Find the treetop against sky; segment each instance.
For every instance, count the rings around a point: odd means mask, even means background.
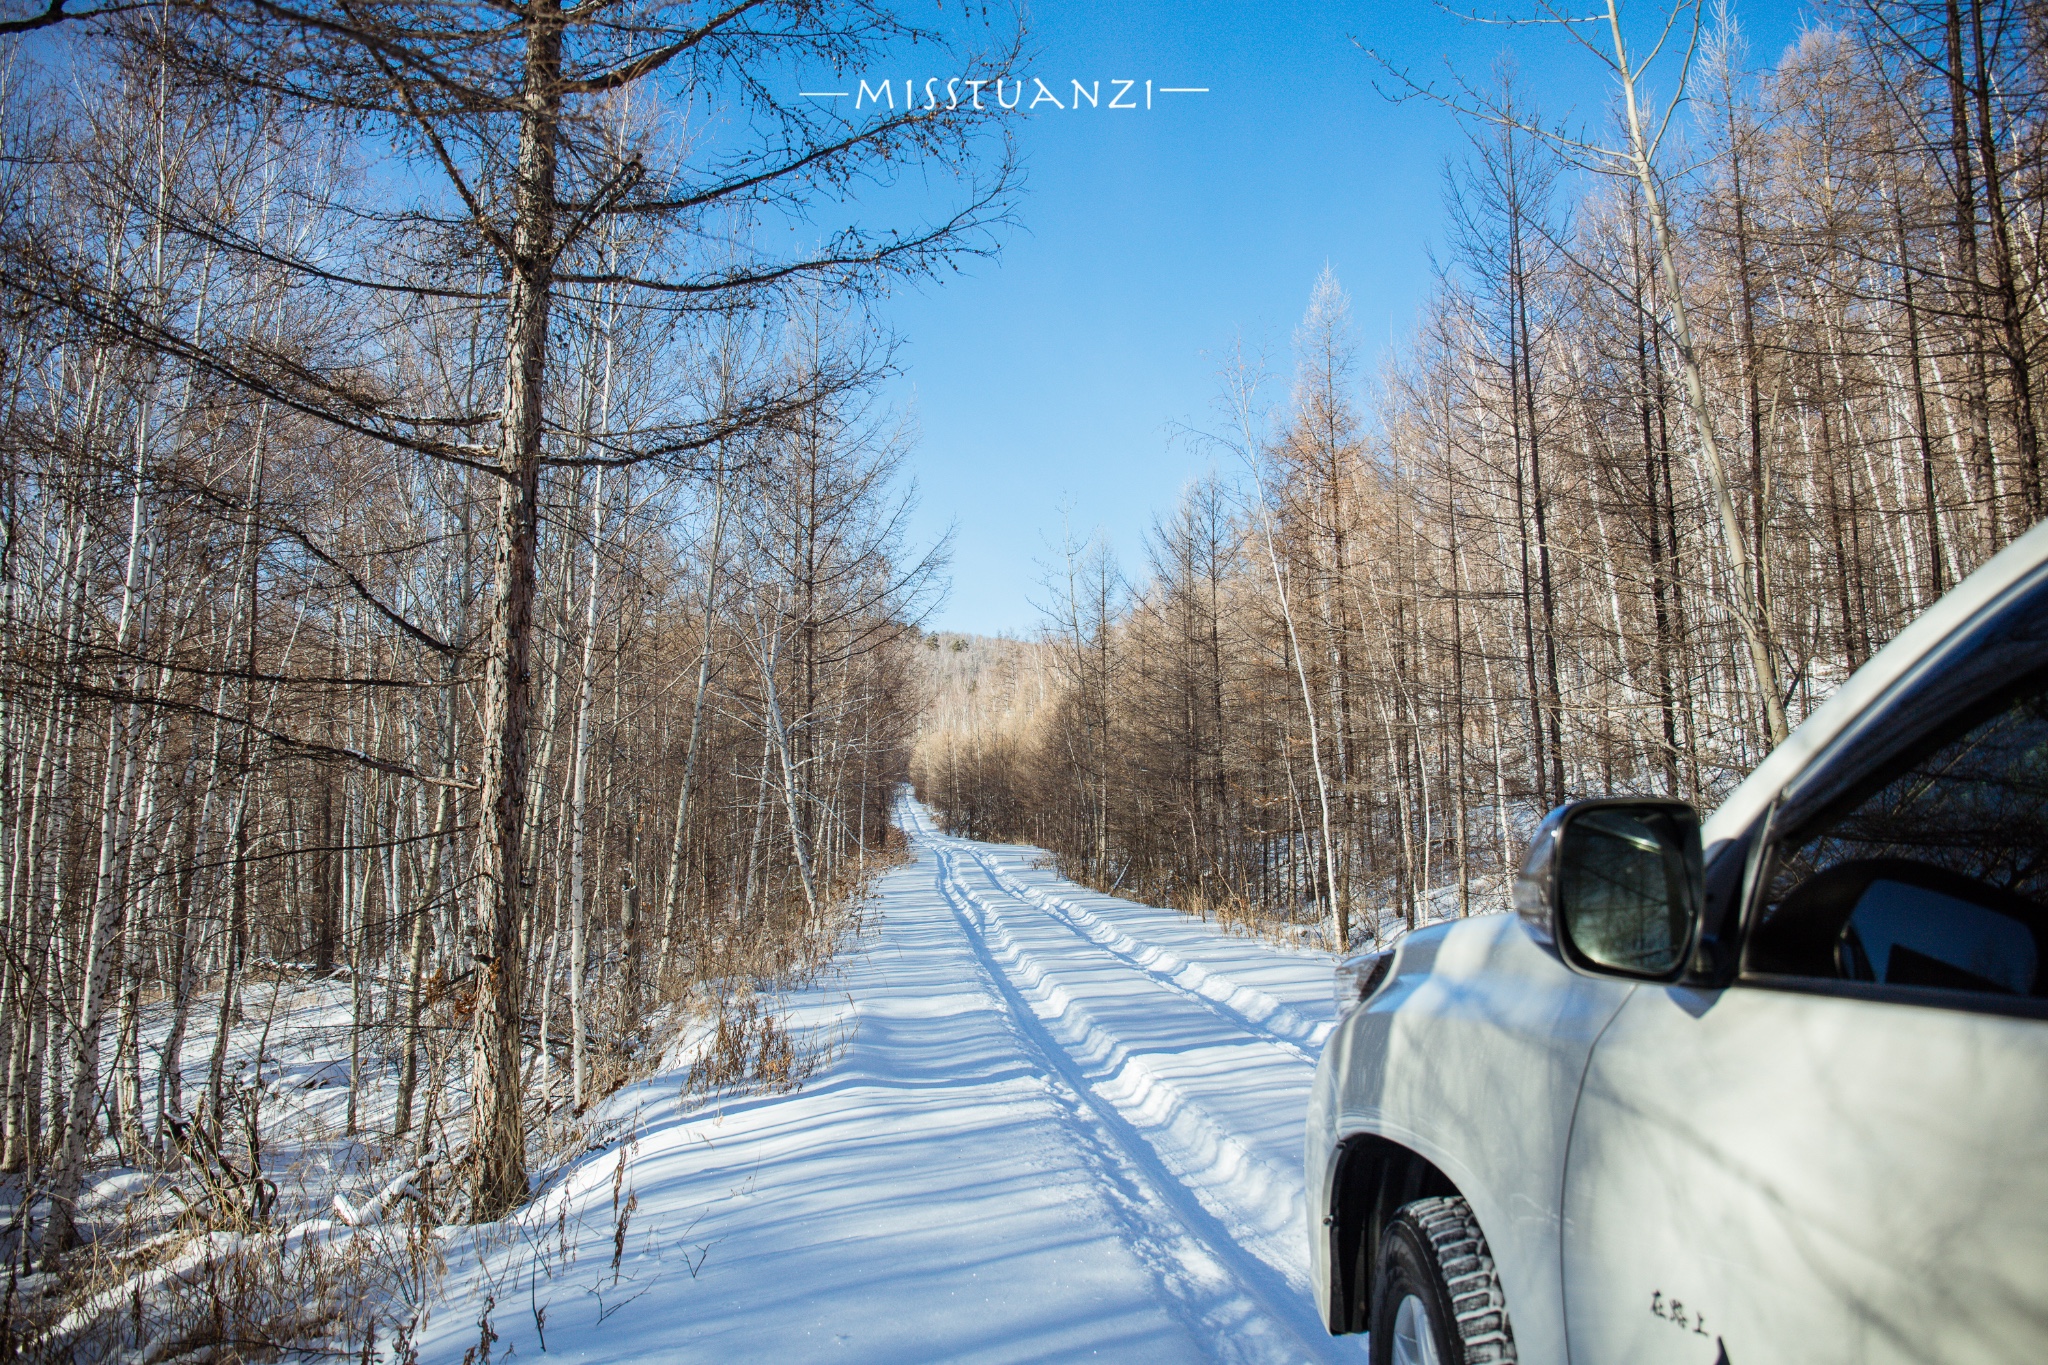
[[[1238,334],[1282,377],[1270,397],[1284,398],[1292,332],[1326,263],[1348,291],[1368,373],[1414,329],[1447,236],[1441,205],[1444,165],[1470,149],[1453,116],[1424,102],[1391,103],[1376,93],[1370,48],[1426,77],[1456,69],[1483,80],[1502,50],[1516,52],[1519,83],[1547,114],[1598,123],[1611,94],[1594,62],[1552,32],[1469,24],[1435,6],[1400,0],[1253,7],[1172,0],[1052,1],[1031,7],[1029,57],[1012,73],[1028,90],[1014,124],[1024,161],[1026,190],[1001,252],[891,301],[884,316],[906,342],[895,396],[913,407],[923,436],[913,466],[922,494],[916,530],[930,538],[955,525],[953,592],[935,624],[964,631],[1032,631],[1037,563],[1051,559],[1065,519],[1083,536],[1099,525],[1126,559],[1136,559],[1147,524],[1215,461],[1184,429],[1215,427],[1216,375]],[[1754,66],[1769,65],[1814,17],[1810,7],[1781,0],[1734,5]],[[929,77],[942,104],[951,72],[926,71],[913,56],[901,71],[848,73],[853,83],[803,87],[859,92],[858,79],[910,81],[921,106]],[[1115,79],[1132,79],[1135,104],[1153,81],[1152,108],[1109,109]],[[1072,95],[1101,81],[1099,105]],[[1061,107],[1039,100],[1039,79]],[[1203,91],[1164,96],[1164,86]]]

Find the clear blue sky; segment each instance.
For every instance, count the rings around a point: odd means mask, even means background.
[[[1285,377],[1291,332],[1326,261],[1348,290],[1369,366],[1410,331],[1430,286],[1429,249],[1441,246],[1442,165],[1466,146],[1452,116],[1425,103],[1389,104],[1372,91],[1373,66],[1353,37],[1420,71],[1441,71],[1445,55],[1476,77],[1511,43],[1524,81],[1552,112],[1571,107],[1595,121],[1605,101],[1596,66],[1552,35],[1469,25],[1424,0],[1374,0],[1353,4],[1152,0],[1042,0],[1028,16],[1034,55],[1026,69],[1067,101],[1073,80],[1124,78],[1156,82],[1151,111],[1052,110],[1016,122],[1028,183],[999,257],[883,304],[882,317],[905,341],[891,398],[914,409],[923,434],[909,465],[921,492],[914,533],[925,541],[954,528],[952,592],[932,624],[953,631],[1030,633],[1037,626],[1035,561],[1047,560],[1067,505],[1077,533],[1105,530],[1128,570],[1138,564],[1145,528],[1211,460],[1172,432],[1179,424],[1211,425],[1218,364],[1239,331]],[[1737,0],[1753,67],[1771,60],[1808,20],[1797,0]],[[1209,87],[1207,95],[1159,95],[1157,86]]]

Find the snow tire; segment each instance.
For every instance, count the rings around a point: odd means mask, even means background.
[[[1440,1365],[1511,1365],[1518,1360],[1504,1295],[1489,1248],[1466,1200],[1455,1197],[1432,1197],[1411,1202],[1398,1209],[1382,1235],[1371,1299],[1369,1351],[1371,1365],[1391,1365],[1395,1358],[1394,1327],[1402,1301],[1412,1295],[1422,1301]]]

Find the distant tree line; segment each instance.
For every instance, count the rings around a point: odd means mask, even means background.
[[[1393,72],[1389,90],[1437,97],[1464,113],[1472,154],[1446,174],[1450,239],[1435,293],[1413,338],[1368,386],[1338,283],[1325,272],[1296,336],[1292,393],[1269,408],[1256,361],[1241,358],[1226,375],[1216,466],[1149,535],[1142,572],[1127,580],[1104,546],[1069,546],[1048,587],[1050,626],[1002,675],[1057,677],[1055,699],[931,730],[914,765],[919,791],[955,830],[1046,845],[1070,874],[1123,894],[1256,920],[1320,925],[1326,943],[1503,903],[1527,828],[1549,806],[1584,793],[1654,790],[1710,803],[1913,616],[2043,514],[2043,217],[2048,205],[2048,31],[2040,6],[1989,0],[1875,0],[1837,7],[1761,74],[1747,73],[1739,31],[1682,4],[1662,60],[1687,99],[1653,109],[1619,17],[1581,32],[1614,79],[1613,136],[1562,130],[1529,110],[1508,68],[1442,96]]]

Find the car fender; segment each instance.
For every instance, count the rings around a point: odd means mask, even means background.
[[[1470,1204],[1496,1260],[1518,1342],[1529,1359],[1563,1359],[1562,1285],[1558,1265],[1562,1177],[1572,1115],[1593,1043],[1633,988],[1628,983],[1575,973],[1535,939],[1516,915],[1487,915],[1429,927],[1405,938],[1387,982],[1332,1032],[1312,1090],[1306,1169],[1320,1178],[1319,1202],[1311,1208],[1311,1273],[1327,1323],[1335,1272],[1324,1218],[1331,1213],[1339,1141],[1354,1134],[1369,1134],[1406,1148],[1438,1169]]]

